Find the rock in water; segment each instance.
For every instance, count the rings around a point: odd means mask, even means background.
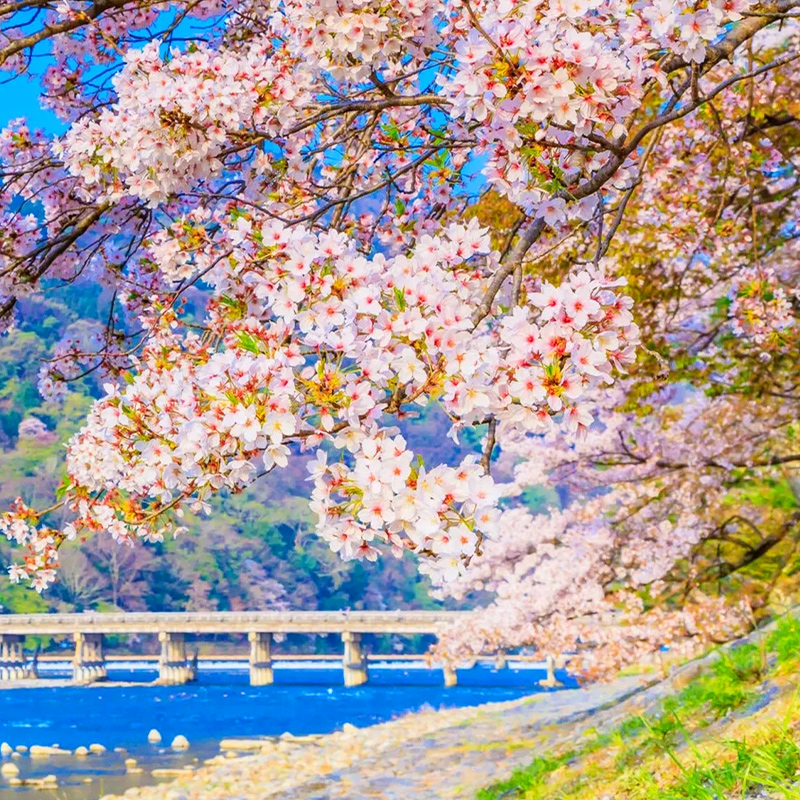
[[[254,751],[260,751],[265,745],[271,743],[267,739],[237,739],[229,738],[220,741],[219,746],[221,750]]]
[[[6,742],[2,742],[0,745],[0,755],[5,756],[10,755],[13,751],[10,745]]]
[[[101,754],[106,752],[106,748],[100,744],[94,743],[89,745],[89,752],[96,754]]]
[[[129,768],[134,767],[137,765],[137,760],[134,758],[126,758],[124,764],[125,762],[125,766]]]
[[[188,749],[189,743],[185,736],[181,735],[176,735],[172,742],[170,746],[174,749]]]
[[[53,756],[54,755],[71,755],[71,751],[69,750],[62,749],[56,746],[52,746],[32,745],[29,750],[29,754],[32,758]]]
[[[154,729],[151,729],[148,735],[148,742],[155,744],[162,742],[162,737],[158,730]]]
[[[74,755],[77,757],[85,757],[89,755],[90,750],[83,746],[80,746],[74,750]]]
[[[19,775],[19,768],[12,762],[3,763],[0,767],[0,774],[4,777],[15,777]]]

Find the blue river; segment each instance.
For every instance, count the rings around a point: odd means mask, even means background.
[[[358,688],[343,688],[341,667],[287,661],[276,666],[273,686],[250,687],[246,664],[201,662],[198,682],[177,687],[152,686],[145,683],[156,678],[155,666],[109,664],[109,681],[137,681],[140,685],[75,687],[67,686],[0,690],[0,740],[12,745],[57,745],[70,749],[100,742],[109,752],[80,760],[73,757],[31,759],[26,755],[15,760],[23,779],[55,774],[59,780],[58,796],[73,800],[93,800],[108,791],[120,792],[129,786],[157,782],[149,773],[150,769],[195,764],[218,753],[219,740],[226,737],[276,736],[288,731],[296,735],[332,732],[348,722],[360,727],[379,723],[418,709],[468,706],[511,699],[539,691],[538,681],[545,676],[544,670],[511,661],[507,669],[496,670],[488,664],[458,671],[459,686],[445,689],[441,671],[410,662],[370,664],[370,683]],[[24,787],[10,787],[0,778],[0,800],[37,800],[54,794]],[[186,736],[192,746],[186,753],[173,753],[168,745],[178,733]],[[68,677],[67,665],[47,664],[41,677]],[[145,772],[137,776],[125,775],[124,758],[135,757]],[[164,740],[160,746],[149,745],[146,737],[152,727],[159,730]],[[558,674],[559,679],[571,685],[565,674]]]

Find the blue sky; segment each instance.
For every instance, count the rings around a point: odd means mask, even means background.
[[[0,72],[3,81],[0,85],[0,127],[4,127],[12,119],[20,117],[26,117],[34,128],[43,127],[50,131],[57,131],[65,127],[53,113],[40,107],[40,99],[38,79],[32,75],[28,77],[21,76],[8,80],[11,76],[6,72]]]

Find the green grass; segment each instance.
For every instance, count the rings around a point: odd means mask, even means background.
[[[767,648],[774,654],[779,671],[787,667],[796,666],[800,661],[800,617],[788,616],[781,619],[767,638]]]
[[[744,798],[761,791],[769,792],[771,797],[797,800],[800,796],[800,786],[793,786],[800,766],[800,748],[794,741],[789,731],[784,729],[777,738],[762,745],[750,746],[744,741],[728,741],[723,745],[735,758],[725,757],[725,753],[715,753],[713,757],[703,752],[696,746],[691,747],[692,763],[686,766],[675,751],[670,750],[668,754],[681,771],[681,778],[669,787],[661,787],[651,778],[643,796],[649,800],[732,800],[736,798]]]
[[[719,660],[712,665],[709,671],[694,682],[676,696],[667,699],[664,704],[665,711],[672,714],[679,713],[690,714],[705,708],[709,710],[712,721],[717,719],[755,699],[757,695],[756,685],[765,678],[765,660],[762,648],[754,644],[746,644],[726,651],[722,651]]]
[[[508,780],[500,782],[487,789],[479,790],[476,800],[499,800],[503,798],[519,796],[520,792],[527,792],[542,787],[545,783],[548,775],[569,761],[574,754],[570,753],[555,758],[545,757],[536,757],[529,766],[515,771]]]
[[[594,800],[606,796],[605,787],[614,785],[616,793],[607,795],[615,800],[743,800],[765,790],[771,799],[800,800],[800,747],[795,741],[792,725],[800,726],[799,704],[791,703],[792,718],[755,741],[749,728],[747,735],[717,743],[707,751],[696,745],[697,733],[717,723],[718,740],[723,737],[729,723],[735,720],[727,715],[756,701],[763,695],[763,681],[800,670],[800,618],[786,617],[758,641],[720,650],[718,660],[681,692],[665,699],[657,710],[645,716],[632,716],[611,732],[587,731],[581,749],[538,755],[529,766],[515,771],[510,778],[478,792],[477,800]],[[664,763],[672,766],[664,777]]]

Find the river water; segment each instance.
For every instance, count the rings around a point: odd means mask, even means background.
[[[464,706],[506,700],[539,691],[538,682],[546,673],[534,665],[511,662],[502,671],[485,664],[458,673],[459,686],[444,689],[442,672],[414,662],[370,663],[370,683],[358,688],[343,688],[341,666],[297,662],[277,662],[273,686],[250,687],[246,663],[201,662],[198,682],[178,687],[151,686],[144,682],[156,679],[156,665],[109,663],[109,681],[139,681],[139,685],[78,687],[68,686],[0,690],[0,740],[12,745],[57,745],[70,749],[100,742],[109,752],[80,759],[70,756],[32,759],[25,755],[15,760],[23,779],[55,774],[60,782],[57,792],[10,786],[0,777],[0,800],[40,800],[57,797],[69,800],[94,800],[108,792],[120,792],[129,786],[156,783],[149,770],[198,764],[219,752],[218,741],[226,737],[277,736],[286,731],[296,735],[332,732],[347,722],[360,727],[381,722],[418,709]],[[69,677],[69,664],[42,664],[41,677]],[[188,737],[191,749],[176,753],[167,746],[178,733]],[[135,757],[144,773],[127,776],[123,760]],[[164,740],[160,746],[147,744],[149,729],[158,728]],[[114,748],[125,748],[126,752],[114,752]],[[565,674],[557,676],[569,684]]]

